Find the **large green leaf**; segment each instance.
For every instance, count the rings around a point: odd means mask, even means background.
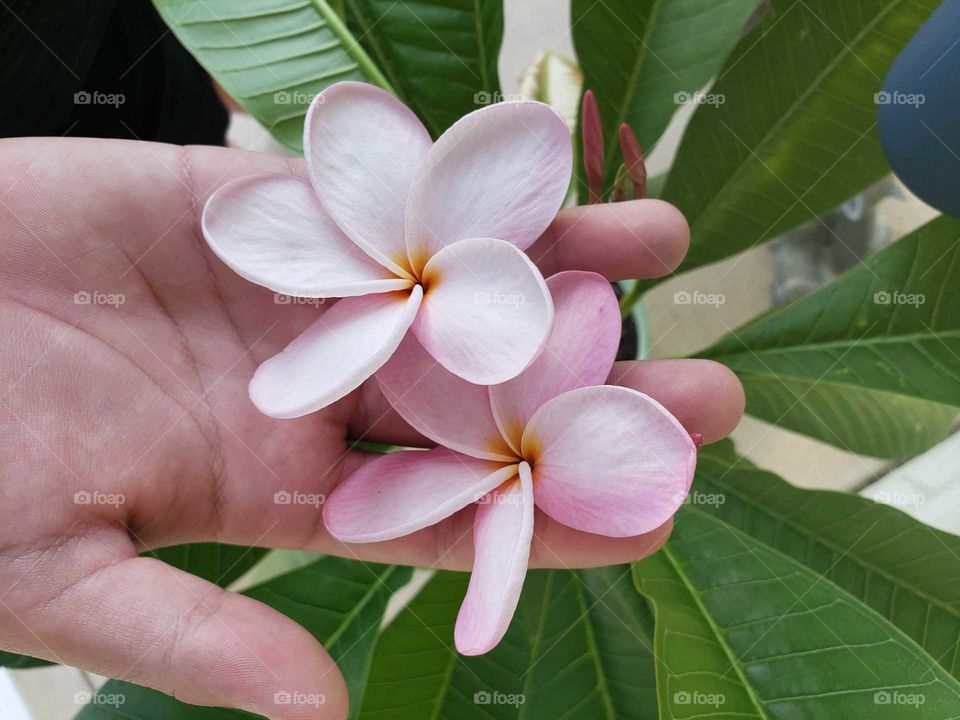
[[[652,618],[646,605],[633,588],[628,567],[618,566],[587,571],[536,571],[528,573],[518,610],[504,640],[491,653],[476,657],[460,657],[453,646],[453,628],[469,575],[439,572],[385,630],[378,641],[361,714],[362,720],[397,720],[413,718],[556,720],[560,718],[590,718],[652,720],[657,717],[652,649]]]
[[[717,102],[699,106],[686,132],[662,196],[682,209],[692,225],[692,245],[682,268],[687,269],[721,259],[781,233],[835,207],[888,172],[875,127],[875,96],[892,61],[938,4],[938,0],[771,0],[771,7],[757,31],[744,38],[732,54],[709,93]]]
[[[894,508],[856,495],[797,489],[775,475],[757,468],[747,461],[708,450],[701,454],[692,499],[702,509],[811,568],[864,602],[906,633],[955,677],[960,677],[960,538],[929,527]]]
[[[326,0],[154,0],[157,9],[180,41],[229,94],[286,146],[298,150],[302,149],[302,128],[306,110],[314,95],[333,83],[344,80],[367,80],[389,89],[389,84]]]
[[[526,615],[518,613],[501,644],[488,654],[475,657],[460,657],[453,645],[453,629],[459,607],[466,591],[469,575],[465,573],[438,572],[411,602],[382,633],[377,643],[360,714],[361,720],[403,720],[407,718],[466,719],[473,718],[516,718],[523,685],[522,678],[529,661],[529,645]]]
[[[671,540],[661,552],[634,565],[636,586],[651,599],[655,609],[658,688],[662,718],[701,717],[739,717],[784,720],[807,718],[848,718],[940,720],[960,714],[960,684],[910,639],[873,610],[818,573],[696,508],[687,508],[680,514]]]
[[[352,708],[359,706],[377,633],[387,602],[393,593],[410,579],[410,568],[362,563],[334,557],[325,557],[312,564],[275,578],[242,593],[277,609],[299,623],[321,642],[337,663],[345,678]],[[100,691],[100,696],[123,695],[124,703],[117,705],[95,700],[79,713],[77,720],[223,720],[230,718],[251,718],[249,714],[237,711],[196,707],[182,703],[159,692],[127,683],[111,680]]]
[[[600,108],[606,146],[607,164],[606,187],[610,187],[620,163],[618,129],[622,122],[630,124],[644,148],[652,149],[680,105],[677,96],[691,97],[713,77],[737,41],[746,22],[760,0],[573,0],[571,5],[573,42],[584,76],[584,88],[594,90]]]
[[[609,568],[573,572],[556,570],[549,573],[532,650],[530,666],[526,673],[524,690],[526,701],[522,719],[587,718],[654,720],[657,716],[651,616],[645,602],[633,590],[628,567],[614,566]]]
[[[433,135],[437,136],[459,118],[485,104],[498,100],[500,91],[497,63],[503,32],[503,0],[344,0],[349,25],[380,66],[399,95],[416,112]]]
[[[228,586],[254,566],[266,553],[266,549],[211,543],[202,543],[166,547],[148,554],[181,569],[224,587]]]
[[[764,419],[859,452],[890,458],[921,450],[943,437],[956,414],[955,406],[960,406],[960,255],[960,221],[941,217],[891,245],[827,286],[798,301],[772,311],[725,336],[699,356],[718,360],[737,372],[747,392],[747,411]]]

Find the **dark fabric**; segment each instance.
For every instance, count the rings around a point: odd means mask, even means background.
[[[223,145],[228,116],[207,74],[180,45],[148,0],[6,0],[0,7],[0,85],[3,101],[0,105],[0,136],[55,136],[62,135],[138,139],[184,144],[189,143]]]

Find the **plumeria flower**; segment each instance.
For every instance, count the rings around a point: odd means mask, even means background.
[[[367,83],[341,82],[320,93],[307,112],[303,147],[310,181],[286,175],[251,175],[223,185],[206,203],[202,223],[204,236],[215,253],[238,274],[277,293],[300,298],[341,298],[279,354],[261,364],[250,383],[250,398],[263,413],[280,418],[298,417],[329,405],[359,386],[392,355],[410,330],[429,355],[453,374],[472,383],[496,384],[517,376],[540,352],[552,325],[553,306],[543,278],[523,251],[543,233],[561,206],[571,174],[572,155],[568,127],[560,115],[545,104],[528,101],[493,104],[461,118],[434,143],[414,113],[388,93]]]
[[[620,313],[609,283],[597,274],[576,271],[560,273],[546,280],[555,302],[555,321],[543,353],[519,377],[493,387],[472,386],[436,364],[413,336],[405,339],[394,357],[376,374],[384,393],[406,421],[442,447],[390,453],[363,466],[336,489],[327,500],[323,515],[328,530],[343,542],[362,543],[389,540],[430,526],[475,502],[473,574],[455,628],[455,643],[461,654],[481,654],[493,648],[505,633],[517,604],[526,571],[534,529],[534,504],[550,518],[580,531],[614,537],[646,534],[667,522],[683,502],[693,478],[697,448],[691,436],[669,412],[647,395],[627,388],[603,385],[612,368],[620,337]]]

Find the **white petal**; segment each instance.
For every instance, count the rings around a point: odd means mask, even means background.
[[[528,366],[540,352],[548,336],[553,318],[553,305],[546,285],[539,271],[522,251],[501,240],[481,238],[464,240],[444,248],[431,259],[423,273],[424,303],[412,329],[423,347],[449,371],[472,383],[490,385],[511,379]]]
[[[534,515],[533,488],[529,466],[525,462],[520,464],[518,478],[493,491],[478,506],[474,523],[474,563],[467,592],[459,612],[455,628],[455,643],[459,652],[465,655],[478,655],[489,651],[499,643],[509,626],[517,605],[526,573],[533,534]]]
[[[222,261],[244,278],[279,293],[302,297],[343,297],[404,289],[412,285],[373,261],[342,233],[321,205],[309,183],[296,177],[264,174],[242,177],[223,185],[207,200],[202,217],[202,230],[209,246]]]
[[[378,294],[340,300],[280,353],[261,364],[250,382],[249,391],[252,402],[265,414],[279,418],[299,417],[321,409],[345,396],[373,374],[394,352],[413,321],[422,298],[422,289],[416,285],[410,292]]]
[[[623,537],[641,535],[660,527],[680,508],[692,481],[697,457],[696,447],[689,434],[669,412],[653,399],[637,391],[621,387],[599,386],[579,388],[555,397],[540,408],[527,424],[522,441],[524,457],[531,459],[536,487],[536,504],[547,514],[559,522],[578,530],[611,537]]]
[[[324,505],[324,522],[329,531],[341,541],[354,543],[377,542],[400,537],[437,523],[477,500],[516,474],[517,466],[476,459],[439,447],[429,451],[404,451],[387,454],[363,466],[336,488]]]
[[[375,375],[385,397],[404,420],[419,432],[443,446],[477,458],[507,462],[516,462],[516,455],[505,442],[494,419],[486,386],[471,384],[446,370],[424,350],[413,333],[408,333],[392,357]]]
[[[356,82],[340,82],[326,89],[315,98],[305,120],[304,153],[312,182],[319,198],[341,229],[373,258],[396,273],[404,275],[409,268],[404,239],[404,217],[408,193],[416,172],[432,143],[428,133],[412,111],[387,92],[372,85]]]
[[[562,116],[547,104],[526,101],[494,104],[469,114],[450,127],[429,151],[411,188],[406,214],[408,253],[414,265],[423,264],[442,247],[466,238],[489,237],[502,239],[524,249],[534,242],[548,226],[562,205],[571,176],[572,158],[569,130]]]

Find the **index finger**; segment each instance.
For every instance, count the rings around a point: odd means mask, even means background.
[[[582,206],[561,211],[547,230],[527,251],[545,277],[564,270],[587,270],[596,272],[612,280],[653,278],[670,274],[683,260],[690,242],[690,230],[685,218],[674,206],[660,200],[647,199],[614,203]]]

